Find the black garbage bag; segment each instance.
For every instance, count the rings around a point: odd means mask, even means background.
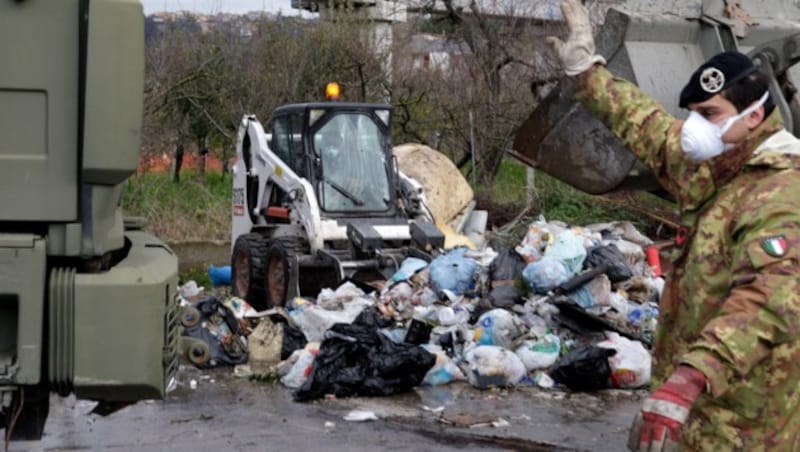
[[[307,345],[307,340],[303,332],[299,329],[284,322],[280,325],[282,326],[283,334],[281,349],[281,360],[287,360],[295,350],[303,349]]]
[[[387,328],[394,325],[394,320],[388,318],[381,313],[378,309],[373,306],[369,306],[361,311],[354,321],[353,323],[370,326],[373,326],[377,328]]]
[[[476,304],[472,311],[470,316],[469,323],[474,325],[478,320],[482,314],[491,310],[495,308],[494,307],[489,299],[485,298],[481,298]]]
[[[526,266],[525,260],[512,248],[506,248],[501,250],[497,256],[491,262],[489,270],[489,275],[492,282],[501,282],[511,283],[515,280],[521,277],[522,273]]]
[[[616,350],[593,346],[584,346],[570,352],[555,363],[549,374],[555,381],[566,386],[570,389],[578,391],[592,391],[602,389],[612,388],[611,374],[612,373],[608,358],[616,354]]]
[[[352,324],[337,323],[327,331],[309,376],[303,385],[294,394],[295,401],[307,401],[321,398],[328,394],[333,394],[337,397],[362,396],[384,396],[407,391],[421,383],[426,373],[435,363],[435,356],[419,346],[402,343],[395,343],[374,326],[356,322]]]
[[[511,309],[514,305],[524,301],[520,292],[516,287],[509,285],[500,285],[491,290],[488,296],[492,306],[496,308]]]
[[[583,266],[586,268],[604,268],[603,272],[608,276],[609,280],[613,283],[624,281],[631,278],[633,274],[631,270],[628,266],[622,253],[613,243],[606,246],[598,246],[592,247],[587,250],[587,256]]]
[[[242,340],[242,332],[239,322],[234,313],[215,297],[212,296],[196,303],[191,306],[199,312],[199,318],[192,319],[190,325],[184,324],[183,335],[201,340],[206,343],[209,354],[203,359],[195,359],[194,364],[199,368],[210,368],[220,365],[233,365],[245,363],[248,358],[246,342]]]

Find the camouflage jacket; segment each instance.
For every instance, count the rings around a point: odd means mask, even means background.
[[[687,158],[680,146],[681,120],[676,119],[634,85],[613,75],[603,67],[598,66],[580,75],[576,97],[653,170],[662,185],[679,201],[683,223],[689,234],[675,256],[675,270],[669,277],[661,302],[659,324],[655,340],[653,366],[653,388],[662,383],[680,363],[693,366],[708,377],[708,387],[695,404],[682,434],[683,450],[773,450],[800,451],[800,254],[800,141],[784,130],[777,108],[763,123],[749,133],[744,144],[709,161],[695,162]]]

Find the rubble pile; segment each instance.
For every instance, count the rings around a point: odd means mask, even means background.
[[[324,289],[316,299],[296,298],[284,308],[255,313],[240,298],[213,303],[207,300],[186,302],[202,320],[187,327],[184,334],[210,342],[210,335],[217,339],[205,360],[188,358],[196,365],[237,364],[237,375],[269,375],[295,390],[295,400],[309,400],[328,396],[389,395],[419,385],[439,385],[462,380],[478,388],[507,387],[523,384],[578,390],[643,387],[650,383],[650,346],[655,328],[663,280],[645,256],[653,243],[626,221],[573,228],[561,222],[540,220],[531,223],[520,245],[499,250],[458,248],[441,253],[431,261],[408,257],[390,280],[367,285],[348,281],[336,288]],[[240,356],[249,349],[249,360],[245,366]],[[220,314],[220,306],[227,306],[231,315]]]

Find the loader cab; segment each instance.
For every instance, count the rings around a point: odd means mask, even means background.
[[[392,110],[389,105],[332,102],[288,105],[277,109],[273,114],[270,128],[272,139],[270,147],[295,173],[309,181],[314,189],[323,216],[334,217],[394,216],[397,210],[394,201],[394,170],[392,161],[390,131]]]

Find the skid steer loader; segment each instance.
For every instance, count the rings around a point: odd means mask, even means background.
[[[626,0],[609,9],[602,24],[595,28],[596,51],[605,57],[612,72],[634,83],[657,100],[675,117],[684,117],[688,114],[678,108],[678,94],[694,69],[715,54],[727,50],[737,50],[748,54],[771,78],[770,94],[783,117],[787,130],[796,134],[800,131],[800,109],[789,71],[800,58],[800,8],[793,0],[670,0],[666,1]],[[598,194],[621,190],[647,190],[663,194],[654,176],[605,126],[574,100],[574,79],[564,78],[538,106],[518,130],[511,154],[522,162],[539,169],[587,193]]]
[[[232,284],[234,293],[246,300],[259,310],[281,305],[295,296],[315,296],[323,288],[336,286],[346,278],[362,281],[387,280],[407,255],[427,259],[444,245],[444,235],[432,222],[432,217],[424,210],[424,195],[418,185],[397,170],[390,139],[392,108],[388,105],[331,101],[288,105],[275,109],[266,130],[255,116],[247,115],[241,121],[236,146],[237,160],[233,168],[232,247]]]

